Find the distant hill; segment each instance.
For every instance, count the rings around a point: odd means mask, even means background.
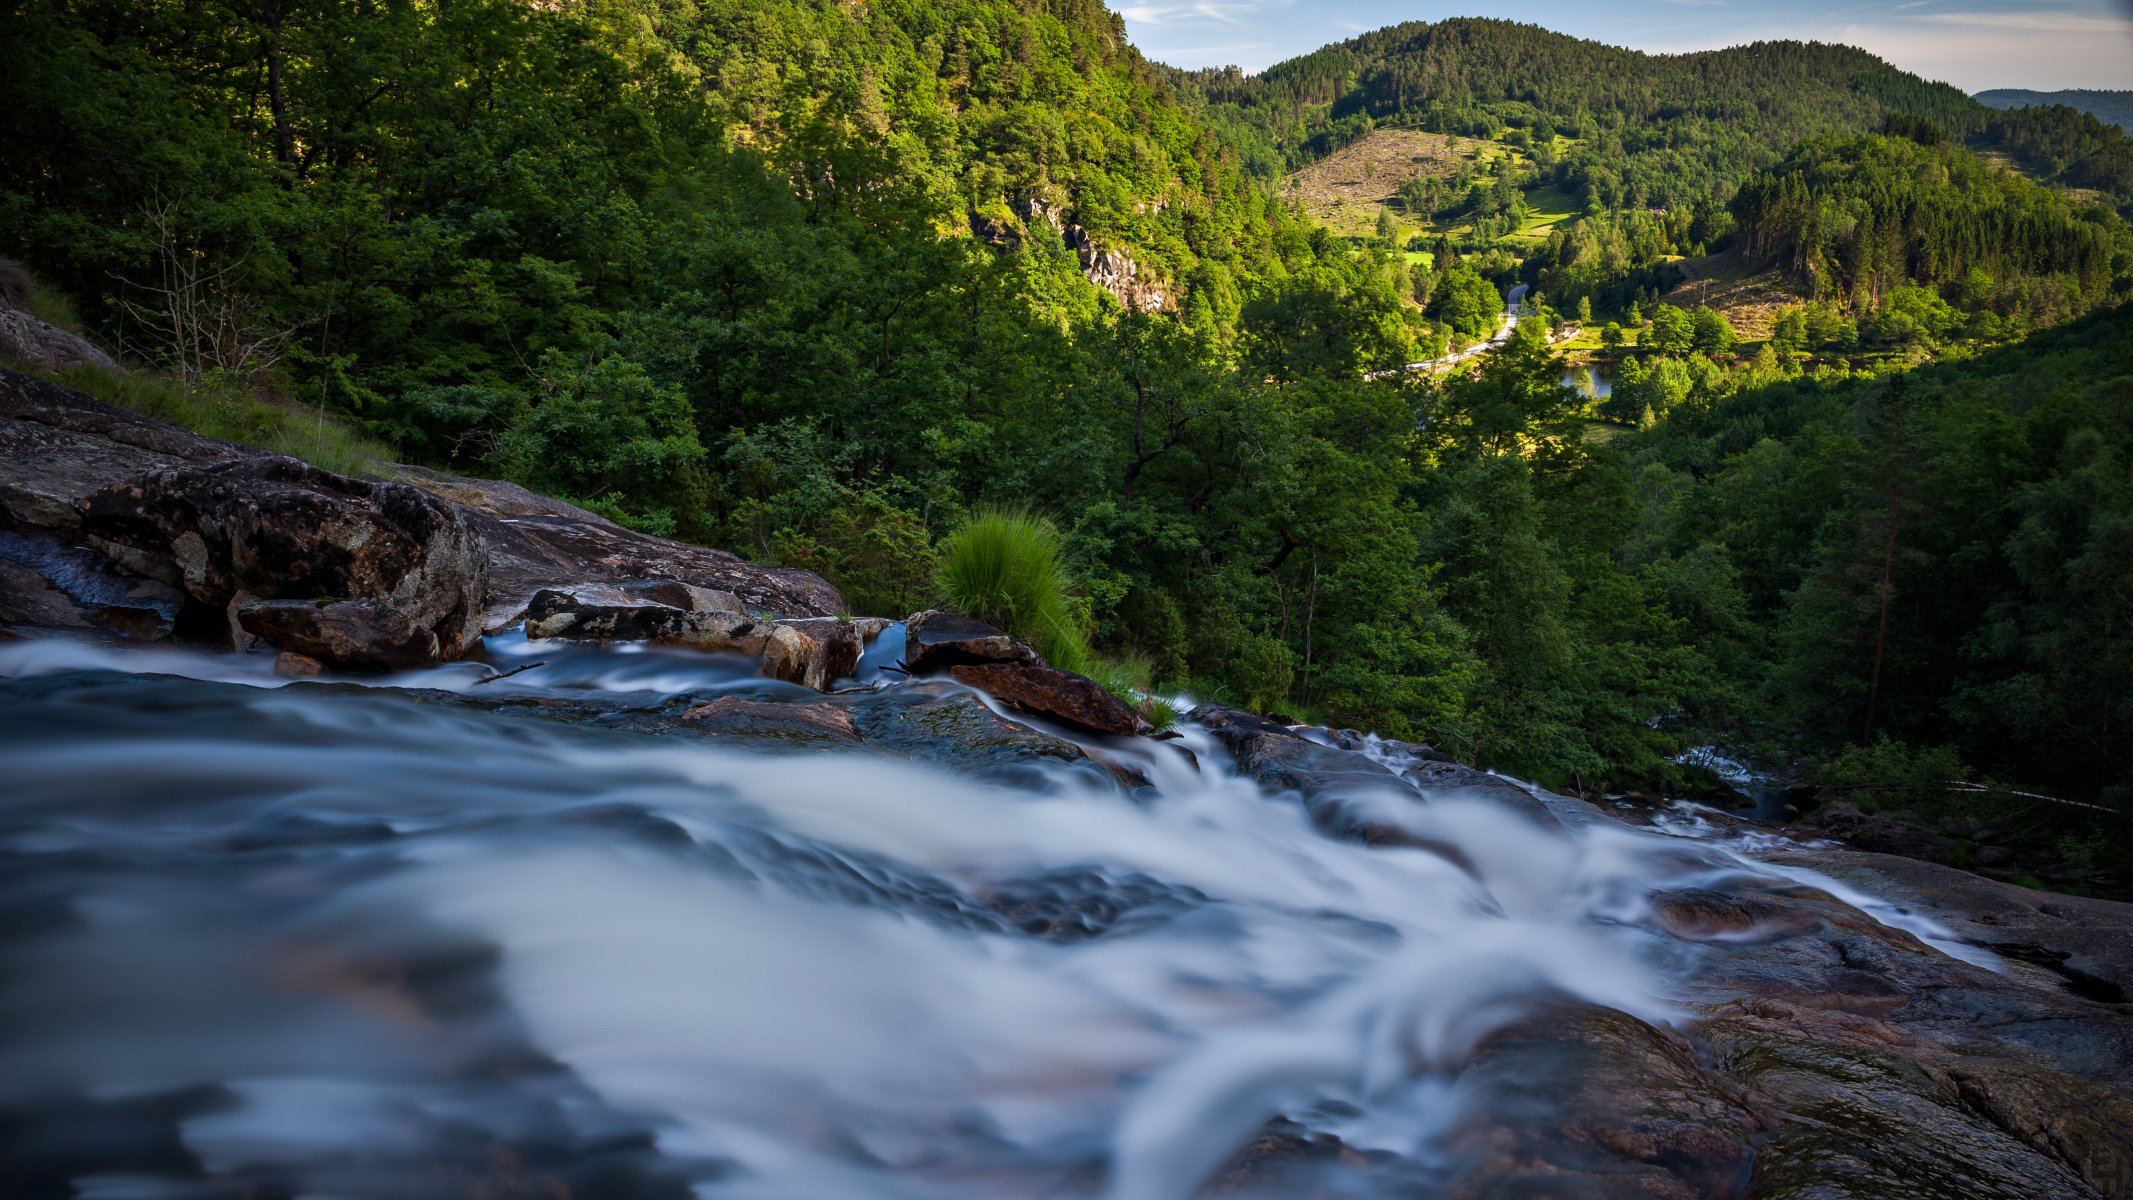
[[[2021,107],[2063,105],[2091,115],[2102,121],[2133,132],[2133,90],[2108,90],[2074,89],[2046,92],[2018,89],[1995,89],[1977,93],[1974,98],[1991,108],[2006,109]]]
[[[1536,156],[1553,184],[1608,211],[1662,210],[1722,203],[1754,172],[1773,166],[1805,139],[1883,131],[1892,120],[1923,121],[1979,150],[2001,153],[2041,182],[2102,192],[2117,206],[2133,207],[2133,149],[2122,130],[2073,110],[2027,107],[1999,112],[1953,87],[1901,71],[1862,49],[1825,43],[1769,42],[1687,54],[1645,54],[1498,18],[1457,18],[1389,26],[1247,75],[1232,68],[1173,73],[1179,92],[1200,102],[1203,120],[1237,144],[1248,167],[1262,174],[1296,170],[1390,125],[1483,139],[1509,135],[1548,150]]]

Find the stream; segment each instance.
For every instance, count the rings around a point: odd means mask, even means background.
[[[1343,800],[1410,836],[1379,846],[1320,833],[1299,803],[1238,776],[1217,740],[1187,722],[1177,750],[1146,739],[1105,747],[1153,781],[1138,789],[1064,761],[1009,775],[972,772],[913,749],[776,749],[557,718],[551,710],[673,706],[727,693],[770,702],[821,698],[712,655],[489,639],[479,661],[387,680],[284,682],[266,657],[120,649],[56,639],[0,642],[0,1180],[20,1194],[98,1197],[726,1197],[753,1200],[1177,1200],[1197,1194],[1267,1128],[1335,1137],[1352,1152],[1307,1165],[1311,1196],[1430,1196],[1458,1159],[1457,1130],[1476,1104],[1459,1071],[1481,1038],[1569,1003],[1607,1006],[1663,1026],[1683,1019],[1680,985],[1705,951],[1649,919],[1655,888],[1817,888],[1977,962],[1933,926],[1805,871],[1767,866],[1694,817],[1639,829],[1600,817],[1547,824],[1460,790],[1363,790]],[[892,632],[861,665],[854,714],[900,703]]]

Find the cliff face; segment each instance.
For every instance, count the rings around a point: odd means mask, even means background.
[[[1122,250],[1105,250],[1084,227],[1065,218],[1060,209],[1032,197],[1017,206],[1019,214],[1031,229],[1048,228],[1076,253],[1084,276],[1094,285],[1110,293],[1129,311],[1151,313],[1172,308],[1170,296],[1158,282],[1141,276],[1134,260]]]

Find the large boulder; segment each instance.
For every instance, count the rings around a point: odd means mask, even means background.
[[[25,311],[0,307],[0,360],[10,360],[38,370],[63,370],[85,366],[114,371],[119,368],[109,355],[82,337],[47,323]]]
[[[263,600],[371,601],[394,610],[399,619],[382,625],[373,610],[346,610],[309,634],[299,635],[289,613],[260,614],[253,623],[263,629],[305,638],[308,646],[286,645],[334,665],[361,668],[369,655],[341,653],[345,638],[364,631],[419,630],[434,638],[436,650],[427,660],[456,657],[477,639],[486,565],[478,540],[458,510],[411,486],[349,478],[289,458],[259,457],[209,465],[172,468],[100,490],[80,504],[80,528],[96,546],[127,570],[181,588],[199,609],[225,615],[224,632],[231,642],[242,642],[238,610]],[[406,644],[398,639],[378,652],[397,661],[405,659]],[[196,622],[191,633],[213,637],[213,622]]]
[[[830,617],[778,620],[772,627],[763,654],[760,671],[768,677],[802,684],[816,690],[828,690],[834,681],[853,675],[865,648],[861,630],[851,622]]]

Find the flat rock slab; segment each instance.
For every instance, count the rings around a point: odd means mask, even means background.
[[[832,616],[844,610],[843,596],[823,578],[803,570],[757,566],[727,551],[681,543],[631,531],[587,511],[501,481],[471,479],[404,465],[395,469],[396,477],[462,507],[486,546],[490,593],[481,622],[492,633],[518,619],[538,591],[589,583],[625,584],[648,581],[670,581],[734,596],[750,613],[797,617]]]

